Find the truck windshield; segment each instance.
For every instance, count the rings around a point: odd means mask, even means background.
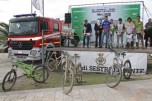
[[[23,22],[11,22],[9,26],[9,35],[31,35],[39,33],[38,32],[38,21],[23,21],[25,22],[21,21]]]

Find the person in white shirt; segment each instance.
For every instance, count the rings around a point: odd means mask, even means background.
[[[113,21],[113,18],[112,20],[111,18],[110,23],[109,36],[109,46],[112,47],[114,46],[114,33],[115,25]]]
[[[130,17],[127,19],[127,23],[125,25],[126,32],[127,42],[127,48],[133,48],[133,44],[132,46],[133,42],[133,34],[135,30],[134,31],[135,28],[134,23],[133,23],[131,18]]]
[[[122,18],[119,18],[118,20],[118,24],[116,26],[117,32],[116,30],[117,38],[117,46],[115,47],[119,48],[117,47],[122,47],[123,49],[123,39],[125,26],[122,22]],[[119,39],[121,39],[121,43],[119,43]]]

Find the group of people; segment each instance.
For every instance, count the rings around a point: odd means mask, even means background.
[[[145,48],[149,45],[147,44],[150,37],[151,42],[150,43],[151,48],[152,46],[152,21],[150,18],[148,21],[145,26],[145,30],[143,27],[143,23],[140,19],[140,16],[137,16],[137,20],[135,21],[131,21],[133,20],[129,17],[127,18],[127,22],[124,24],[121,17],[120,19],[119,17],[117,24],[114,23],[113,19],[108,20],[108,16],[105,16],[104,19],[105,20],[101,22],[99,19],[97,22],[94,26],[95,34],[95,47],[99,47],[102,48],[104,43],[104,37],[105,39],[105,48],[111,47],[115,47],[114,46],[118,48],[120,47],[123,48],[135,48],[136,45],[136,48],[139,48],[139,42],[141,41],[142,48],[146,47]],[[87,47],[89,47],[90,35],[92,32],[91,24],[86,20],[85,19],[83,34],[84,35],[83,40],[83,47],[85,47],[85,41],[87,38]],[[115,33],[117,37],[116,46],[114,43],[114,35]],[[124,42],[124,35],[126,32],[126,45]],[[144,38],[145,39],[145,46],[144,44]]]

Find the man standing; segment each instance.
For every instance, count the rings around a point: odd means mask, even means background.
[[[143,35],[143,23],[144,22],[140,21],[140,16],[137,16],[137,21],[135,21],[135,32],[137,36],[138,42],[136,42],[136,47],[139,48],[139,42],[141,39],[142,48],[144,48]]]
[[[83,42],[83,47],[85,47],[85,40],[87,37],[87,47],[89,47],[89,43],[90,37],[92,30],[90,22],[89,24],[87,20],[84,20],[84,24],[83,28],[84,26],[83,35],[84,33]]]
[[[109,37],[109,46],[113,48],[114,46],[114,33],[115,25],[113,19],[110,20],[110,24]]]
[[[98,45],[101,46],[101,35],[102,35],[102,29],[100,24],[101,24],[100,20],[97,20],[97,23],[95,23],[94,30],[95,30],[95,36],[97,37],[95,38],[95,47],[98,47]],[[98,42],[98,39],[99,39],[99,42]],[[98,44],[99,43],[99,44]]]
[[[152,47],[152,19],[150,18],[149,17],[148,21],[145,26],[146,29],[144,30],[145,34],[144,38],[145,40],[145,46],[147,49],[148,43],[148,39],[150,36],[150,47]]]
[[[119,48],[119,47],[123,48],[123,39],[125,26],[122,22],[122,18],[119,18],[118,20],[118,24],[116,26],[117,32],[116,30],[117,38],[117,46],[115,47]],[[121,45],[119,44],[119,40],[121,37]]]
[[[127,42],[127,46],[125,47],[129,48],[133,48],[133,39],[134,27],[135,29],[134,23],[133,23],[131,18],[130,17],[127,19],[127,23],[125,25],[126,32]]]
[[[106,44],[105,48],[107,48],[108,43],[108,39],[110,26],[110,22],[108,20],[108,16],[105,16],[104,19],[103,23],[102,21],[102,26],[103,30],[101,42],[101,49],[103,44],[104,38],[105,35],[106,37]]]

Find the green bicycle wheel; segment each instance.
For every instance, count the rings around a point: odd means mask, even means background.
[[[13,69],[7,73],[4,78],[2,83],[2,87],[3,91],[10,91],[15,84],[17,76],[16,71]]]
[[[44,66],[40,65],[36,67],[35,67],[33,72],[32,75],[34,81],[38,83],[43,83],[48,79],[49,75],[48,69]]]

